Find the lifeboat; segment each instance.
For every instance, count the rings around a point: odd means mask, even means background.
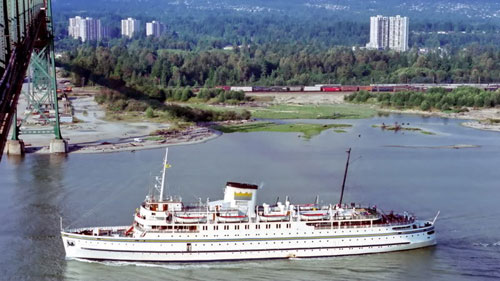
[[[206,223],[207,219],[206,216],[202,215],[185,213],[183,214],[176,214],[174,215],[174,219],[176,223]]]
[[[302,211],[314,211],[318,209],[318,205],[316,204],[300,204],[302,205],[298,205],[299,210]]]
[[[308,211],[306,212],[301,212],[300,215],[300,219],[304,221],[308,221],[323,220],[330,218],[329,217],[328,213],[324,211]]]
[[[290,218],[288,214],[274,214],[270,213],[272,214],[263,214],[259,216],[260,221],[265,222],[285,221],[288,221]]]
[[[222,214],[217,217],[218,222],[225,223],[230,223],[243,222],[248,221],[248,216],[244,215],[236,215],[226,214]]]

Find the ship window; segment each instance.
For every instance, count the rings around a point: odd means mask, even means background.
[[[218,226],[214,226],[214,230],[218,230]]]
[[[235,230],[239,230],[239,226],[237,224],[235,227]]]
[[[260,229],[260,225],[256,225],[256,229]]]
[[[245,229],[249,229],[249,225],[245,225]]]

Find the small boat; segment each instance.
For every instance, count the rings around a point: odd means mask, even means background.
[[[187,213],[183,213],[181,214],[174,214],[174,218],[175,222],[180,223],[205,223],[207,222],[207,218],[205,215],[193,214]]]
[[[259,216],[259,220],[263,222],[270,222],[289,221],[290,219],[290,203],[287,198],[284,205],[281,202],[277,201],[276,205],[270,206],[269,205],[264,203],[258,212]]]
[[[306,221],[320,220],[329,219],[329,217],[328,212],[324,211],[308,211],[304,212],[301,212],[300,215],[300,219]]]
[[[218,222],[227,223],[232,223],[248,221],[248,216],[246,215],[241,215],[239,214],[235,215],[229,214],[225,214],[223,215],[219,215],[217,218]]]
[[[270,222],[285,221],[289,221],[290,219],[289,215],[285,213],[286,214],[263,214],[259,216],[259,220],[263,222]]]
[[[315,210],[319,207],[315,204],[311,204],[313,203],[309,204],[302,204],[298,205],[299,210]]]

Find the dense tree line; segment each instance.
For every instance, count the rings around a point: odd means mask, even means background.
[[[229,51],[214,51],[185,52],[151,49],[128,46],[116,46],[111,48],[86,46],[67,53],[58,62],[69,71],[75,84],[115,84],[126,85],[152,98],[162,100],[162,90],[173,87],[213,87],[219,85],[307,85],[318,83],[365,84],[376,83],[480,83],[500,82],[500,50],[475,46],[453,53],[431,53],[423,55],[413,52],[402,53],[366,50],[353,51],[347,48],[333,48],[323,52],[308,52],[306,48],[297,52],[297,46],[287,46],[279,47],[267,45],[260,46],[252,45]]]
[[[384,106],[388,106],[402,108],[417,108],[426,111],[435,109],[440,110],[460,110],[464,107],[483,107],[488,108],[500,105],[500,91],[492,92],[469,87],[460,87],[450,92],[442,88],[433,88],[424,93],[420,92],[407,91],[392,93],[371,93],[366,91],[362,91],[345,96],[345,100],[352,102],[363,103],[370,101],[375,101]]]

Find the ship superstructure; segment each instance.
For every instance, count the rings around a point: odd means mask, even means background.
[[[436,245],[436,236],[433,221],[422,221],[407,213],[397,214],[391,212],[386,214],[374,206],[363,207],[355,204],[335,204],[321,205],[317,202],[306,204],[295,204],[286,199],[271,205],[267,204],[256,205],[258,185],[232,182],[227,182],[223,200],[184,204],[181,199],[169,196],[164,197],[166,170],[169,166],[166,154],[163,166],[163,173],[157,189],[152,191],[134,214],[133,224],[128,226],[96,227],[62,230],[61,233],[67,258],[78,258],[96,260],[175,262],[241,260],[305,257],[320,257],[376,253],[414,249]]]

